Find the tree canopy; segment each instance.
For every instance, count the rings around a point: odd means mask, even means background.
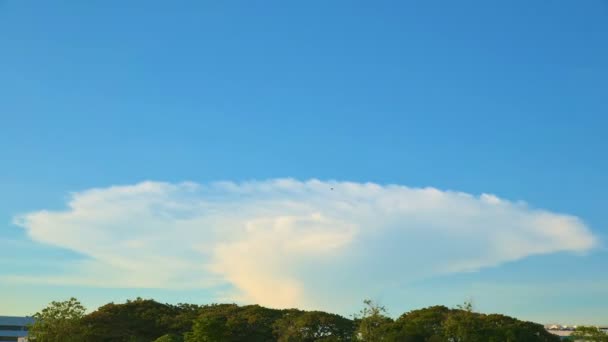
[[[596,327],[586,326],[579,326],[573,332],[569,339],[571,341],[579,341],[600,342],[608,342],[608,335],[600,330]]]
[[[86,309],[75,297],[68,300],[60,302],[53,301],[45,308],[33,315],[35,319],[34,323],[29,327],[29,336],[37,342],[79,342],[83,341],[84,333],[82,322]]]
[[[280,319],[273,324],[275,335],[279,342],[304,342],[323,341],[327,342],[332,341],[350,341],[354,335],[355,326],[353,321],[338,315],[319,311],[303,311],[294,309],[285,311]]]
[[[38,342],[81,342],[241,342],[316,342],[358,341],[419,342],[517,342],[521,341],[538,342],[558,342],[560,337],[548,333],[541,325],[498,314],[483,314],[475,312],[470,304],[450,308],[443,306],[433,306],[404,313],[396,319],[390,318],[384,307],[370,300],[365,300],[363,309],[351,319],[335,314],[319,311],[306,311],[295,309],[278,310],[255,305],[218,304],[204,305],[182,304],[174,305],[138,298],[121,304],[109,303],[88,314],[78,300],[72,298],[63,302],[53,302],[34,316],[36,320],[30,330],[31,336]],[[607,342],[607,335],[594,328],[582,327],[574,333],[580,340]]]

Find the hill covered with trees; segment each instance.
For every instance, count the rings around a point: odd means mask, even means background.
[[[395,319],[390,318],[383,307],[367,300],[363,309],[351,318],[320,311],[306,311],[295,309],[271,309],[256,305],[217,304],[203,305],[182,304],[172,305],[140,298],[121,304],[109,303],[88,314],[79,301],[73,298],[63,302],[54,302],[35,315],[37,321],[30,329],[30,335],[37,342],[153,342],[234,342],[243,341],[252,342],[375,341],[432,342],[484,342],[559,341],[558,337],[547,332],[542,325],[498,314],[484,314],[474,312],[469,304],[453,308],[434,306],[407,312]]]

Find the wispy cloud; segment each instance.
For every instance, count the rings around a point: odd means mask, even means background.
[[[108,287],[194,288],[225,284],[231,284],[235,292],[220,294],[232,299],[280,307],[296,306],[321,308],[369,295],[373,291],[439,274],[473,271],[534,255],[561,252],[584,252],[596,246],[596,239],[587,227],[576,217],[534,209],[523,203],[506,201],[488,193],[480,196],[427,188],[312,180],[303,182],[291,178],[242,183],[222,182],[209,184],[145,182],[134,185],[92,189],[72,194],[66,211],[36,211],[15,217],[15,223],[24,228],[31,239],[77,252],[87,257],[74,263],[72,271],[51,277],[12,277],[13,281],[40,282]]]

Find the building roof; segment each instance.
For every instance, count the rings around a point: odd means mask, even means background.
[[[32,317],[28,317],[8,316],[0,316],[0,325],[13,326],[25,326],[34,322],[34,318]]]

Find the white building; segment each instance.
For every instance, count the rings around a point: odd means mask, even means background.
[[[0,342],[23,342],[27,341],[27,334],[28,336],[27,326],[33,323],[34,319],[30,317],[22,317],[4,316],[0,316]]]

